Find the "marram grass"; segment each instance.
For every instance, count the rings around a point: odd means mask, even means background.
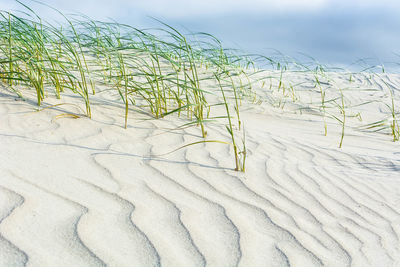
[[[222,104],[234,106],[238,125],[232,125],[228,108],[226,115],[218,118],[228,118],[230,125],[228,129],[234,149],[236,170],[244,171],[244,159],[240,169],[237,162],[239,156],[233,130],[234,127],[241,128],[239,102],[244,94],[239,90],[248,90],[242,86],[246,75],[242,70],[242,66],[251,65],[249,58],[236,56],[224,50],[218,39],[211,35],[204,33],[197,34],[196,41],[190,41],[189,37],[161,21],[161,28],[151,31],[143,31],[130,26],[111,22],[94,21],[87,18],[71,19],[61,14],[65,19],[63,26],[54,26],[41,19],[33,10],[21,3],[27,11],[21,16],[5,11],[0,11],[0,80],[18,95],[23,96],[23,88],[34,88],[37,96],[37,105],[40,106],[48,94],[47,90],[52,90],[57,98],[61,98],[63,93],[68,90],[80,96],[85,106],[86,115],[91,118],[91,95],[96,94],[96,85],[105,85],[117,91],[124,105],[124,128],[128,127],[128,116],[130,108],[138,102],[145,102],[149,112],[157,119],[169,115],[184,116],[200,127],[204,143],[207,137],[206,122],[212,119],[209,111],[218,104],[210,103],[209,98],[225,91],[210,91],[210,84],[221,87],[220,79],[229,80],[234,90],[226,89]]]
[[[240,116],[240,108],[243,100],[257,103],[266,102],[277,108],[283,109],[289,104],[297,104],[300,114],[307,110],[322,117],[323,123],[324,135],[328,135],[328,120],[339,123],[341,130],[339,147],[342,147],[345,130],[350,127],[349,119],[354,118],[362,120],[361,112],[353,109],[365,105],[382,101],[389,115],[381,120],[364,125],[359,129],[373,131],[385,131],[393,136],[393,141],[398,141],[400,136],[399,123],[398,101],[391,86],[382,79],[389,91],[387,99],[371,100],[352,105],[344,93],[356,82],[357,73],[351,72],[346,79],[349,87],[344,88],[338,85],[329,77],[335,70],[322,65],[312,58],[310,63],[303,63],[278,53],[276,58],[257,55],[242,54],[238,51],[223,48],[221,42],[215,37],[207,33],[185,34],[159,20],[160,29],[143,30],[115,22],[105,22],[92,20],[83,16],[70,18],[58,11],[64,19],[64,23],[56,26],[46,22],[27,6],[19,2],[25,11],[18,14],[0,10],[0,81],[20,97],[23,97],[25,88],[33,88],[36,93],[38,107],[51,92],[60,99],[65,91],[70,91],[80,96],[87,116],[91,117],[91,96],[95,94],[99,85],[106,86],[117,92],[125,108],[120,113],[124,115],[124,128],[129,126],[129,117],[135,116],[131,109],[139,103],[146,103],[145,107],[154,118],[161,118],[171,115],[185,117],[190,121],[185,126],[197,125],[201,130],[202,141],[184,145],[179,148],[207,142],[228,144],[233,147],[235,170],[244,172],[247,155],[244,124]],[[207,122],[217,120],[225,125],[230,142],[207,139]],[[295,72],[301,77],[311,75],[311,79],[305,78],[301,81],[285,81],[288,72]],[[305,100],[300,91],[308,88],[310,94],[315,95],[316,99]],[[215,116],[212,112],[216,106],[223,106],[226,114]],[[258,85],[265,95],[260,97],[252,88]],[[367,76],[364,71],[376,69],[376,66],[365,68],[360,74]],[[369,71],[369,80],[380,76]],[[215,97],[220,101],[215,104]]]

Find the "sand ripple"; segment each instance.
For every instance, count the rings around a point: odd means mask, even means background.
[[[63,120],[51,120],[58,112],[53,110],[32,114],[30,105],[13,99],[12,95],[2,94],[0,106],[0,266],[290,266],[400,266],[400,160],[399,145],[390,142],[390,136],[350,131],[341,150],[336,147],[340,128],[331,124],[329,137],[322,136],[321,118],[273,114],[264,106],[243,112],[242,117],[246,124],[249,153],[246,175],[232,171],[232,150],[227,146],[219,144],[206,144],[190,147],[162,157],[150,156],[164,153],[198,138],[198,129],[190,128],[180,132],[162,130],[176,127],[181,123],[171,120],[132,120],[130,128],[124,131],[120,126],[123,120],[119,107],[104,110],[93,100],[95,119]],[[360,76],[354,79],[362,86],[371,86],[383,90],[382,80]],[[224,128],[213,125],[212,138],[226,139]],[[388,75],[382,78],[398,92],[400,79]]]

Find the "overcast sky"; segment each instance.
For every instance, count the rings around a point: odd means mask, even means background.
[[[211,33],[220,38],[227,46],[244,49],[250,52],[266,54],[271,53],[271,49],[276,49],[287,55],[298,57],[299,52],[309,54],[324,63],[341,64],[349,64],[361,58],[372,57],[374,62],[386,62],[395,61],[400,62],[400,58],[393,53],[400,53],[400,0],[255,0],[139,0],[41,0],[65,13],[82,13],[95,19],[104,20],[111,18],[121,22],[131,24],[136,27],[146,27],[152,24],[151,16],[162,20],[177,27],[185,27],[192,31],[203,31]],[[56,18],[55,13],[28,0],[20,0],[48,18]],[[0,10],[22,10],[18,3],[12,0],[0,0]]]
[[[343,10],[358,9],[396,9],[399,13],[400,1],[396,0],[195,0],[105,0],[42,0],[40,1],[65,11],[76,12],[81,12],[94,17],[112,17],[116,18],[130,14],[161,16],[168,18],[189,18],[194,16],[199,17],[214,15],[224,15],[232,13],[262,14],[291,13],[309,13],[322,12],[331,9]],[[4,10],[16,8],[20,5],[14,0],[0,0],[0,9]],[[33,1],[21,0],[21,2],[34,6]]]

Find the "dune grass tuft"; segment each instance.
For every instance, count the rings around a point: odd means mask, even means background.
[[[208,120],[227,117],[231,120],[231,115],[212,117],[212,110],[219,105],[232,101],[237,119],[238,127],[242,127],[239,110],[240,103],[247,90],[251,90],[250,81],[246,87],[242,81],[246,75],[242,66],[252,66],[251,58],[246,56],[237,56],[229,50],[223,49],[219,40],[210,34],[202,33],[186,35],[174,28],[160,21],[161,28],[149,30],[140,30],[128,25],[111,22],[96,21],[82,16],[70,18],[56,10],[66,21],[60,26],[54,26],[42,19],[29,7],[20,3],[25,10],[19,15],[5,11],[0,11],[0,80],[21,97],[24,90],[32,88],[36,91],[37,105],[41,106],[46,97],[52,94],[59,99],[67,89],[80,96],[84,104],[87,118],[92,116],[90,97],[96,93],[97,85],[104,85],[117,91],[124,106],[124,127],[129,128],[128,116],[131,108],[141,102],[141,108],[146,108],[155,119],[171,115],[184,116],[193,124],[200,127],[202,139],[206,141],[207,135],[206,124]],[[238,164],[236,146],[233,133],[229,132],[235,151],[235,169],[244,171],[244,160],[241,168]],[[226,79],[230,81],[230,85],[222,85],[218,79],[222,70]],[[209,84],[219,83],[222,90],[210,90]],[[229,86],[232,90],[223,90],[222,86]],[[221,103],[215,102],[215,98],[220,99]]]
[[[275,57],[244,54],[238,50],[225,49],[216,37],[207,33],[184,34],[172,26],[159,21],[160,28],[142,30],[125,24],[93,20],[84,16],[67,17],[59,11],[52,8],[64,18],[64,23],[54,26],[41,18],[29,7],[19,2],[24,11],[16,13],[0,10],[0,81],[21,98],[26,90],[34,88],[38,107],[50,94],[61,99],[64,92],[70,91],[80,96],[85,107],[86,117],[92,117],[90,97],[104,86],[118,93],[123,106],[124,128],[129,128],[129,118],[134,117],[133,108],[143,108],[156,119],[171,115],[188,119],[184,127],[197,125],[201,134],[201,140],[180,147],[204,143],[229,143],[233,148],[235,170],[244,172],[246,160],[246,133],[240,113],[242,101],[247,100],[259,104],[267,101],[273,107],[282,109],[293,103],[301,113],[309,111],[322,117],[325,137],[328,133],[328,123],[337,121],[341,127],[340,148],[343,143],[345,128],[349,130],[352,117],[361,119],[361,111],[356,108],[382,101],[390,112],[390,117],[364,125],[361,129],[376,131],[390,131],[394,142],[400,139],[400,130],[396,99],[393,88],[383,80],[390,92],[390,99],[369,100],[352,105],[346,97],[343,85],[333,85],[330,75],[334,75],[337,69],[324,66],[311,57],[305,55],[310,62],[301,63],[278,52]],[[222,140],[208,140],[207,125],[208,121],[217,121],[225,125],[229,142]],[[349,72],[344,80],[351,90],[359,90],[358,75],[377,68],[386,76],[384,66],[366,66],[361,73]],[[285,81],[292,73],[298,73],[301,81]],[[365,79],[370,84],[377,74],[369,72]],[[265,91],[263,96],[252,88],[257,84],[261,84],[258,89]],[[62,116],[78,118],[76,114],[66,114]],[[308,102],[303,98],[308,94],[311,98]],[[242,144],[236,142],[241,134]],[[309,90],[306,94],[297,90]]]

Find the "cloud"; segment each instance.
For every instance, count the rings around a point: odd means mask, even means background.
[[[171,0],[167,1],[157,0],[140,0],[135,2],[134,6],[146,12],[160,14],[166,17],[187,17],[194,16],[215,15],[231,13],[264,13],[283,12],[293,10],[313,10],[318,9],[327,4],[329,0],[281,0],[277,1],[265,0],[218,0],[204,0],[200,1],[180,0]]]
[[[9,1],[5,0],[5,1],[0,2],[0,10],[8,11],[13,9],[17,6],[14,1]]]
[[[180,18],[184,17],[218,15],[237,13],[241,14],[245,13],[250,14],[268,14],[268,15],[280,13],[308,13],[329,10],[333,8],[338,9],[360,9],[383,8],[400,8],[400,1],[396,0],[382,0],[378,1],[374,0],[285,0],[167,0],[137,0],[135,1],[122,1],[133,9],[138,9],[146,14],[161,15],[168,18]]]
[[[67,1],[63,0],[41,0],[41,1],[59,9],[64,12],[81,13],[97,19],[104,19],[111,17],[116,19],[130,17],[133,22],[137,17],[151,16],[169,19],[180,19],[185,18],[215,16],[231,14],[247,14],[264,15],[307,13],[315,13],[328,11],[334,9],[344,9],[342,10],[384,8],[389,9],[400,8],[400,1],[392,0],[326,0],[112,0],[71,0]],[[0,5],[0,9],[5,10],[15,9],[18,5],[14,0],[1,0]],[[21,0],[25,3],[35,8],[35,10],[41,9],[40,6],[28,0]],[[42,11],[43,13],[50,14],[50,11]]]

